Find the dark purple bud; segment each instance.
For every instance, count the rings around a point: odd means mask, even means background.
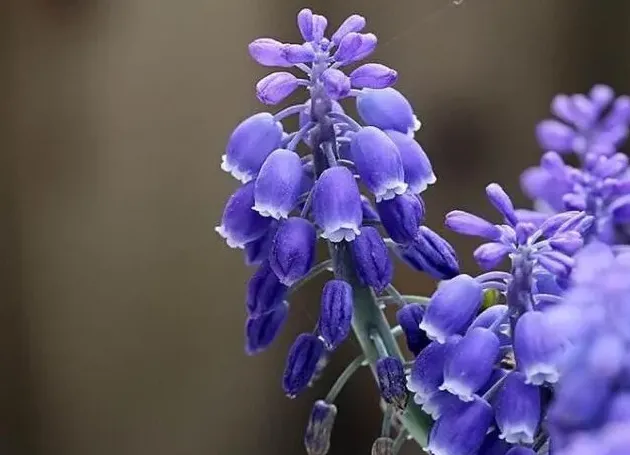
[[[373,288],[378,292],[382,292],[386,286],[390,284],[393,277],[393,265],[389,256],[389,251],[380,234],[375,227],[365,226],[360,229],[361,233],[351,244],[351,250],[353,257],[353,263],[358,276],[362,283]]]
[[[305,8],[298,12],[297,21],[298,27],[303,38],[307,42],[320,41],[314,39],[313,26],[313,14],[311,10],[307,8]]]
[[[425,402],[421,403],[416,400],[417,404],[421,404],[422,411],[431,416],[433,420],[437,420],[444,414],[452,412],[458,409],[464,408],[467,405],[456,396],[447,392],[439,391],[439,390],[431,395]]]
[[[538,387],[525,383],[525,378],[522,373],[515,371],[508,374],[494,404],[496,414],[495,418],[500,431],[500,438],[509,443],[518,444],[533,444],[535,435],[541,418],[541,402],[540,391]]]
[[[287,60],[284,52],[285,44],[270,38],[259,38],[249,44],[249,52],[252,58],[258,63],[265,66],[289,67],[293,64]]]
[[[496,241],[500,240],[502,233],[501,229],[497,226],[473,214],[459,210],[455,210],[447,213],[445,220],[445,226],[457,233],[465,235],[482,237],[489,240]]]
[[[329,452],[331,434],[337,413],[337,409],[335,405],[326,402],[322,400],[318,400],[314,404],[308,423],[304,438],[304,444],[308,455],[325,455]]]
[[[399,151],[402,160],[405,178],[405,182],[409,184],[408,191],[414,194],[418,194],[424,191],[428,186],[436,182],[436,177],[433,171],[431,163],[428,157],[418,142],[407,134],[392,130],[384,131],[394,143]]]
[[[540,385],[545,382],[554,383],[558,380],[559,374],[558,363],[563,352],[563,340],[546,319],[543,313],[535,311],[528,311],[520,317],[516,325],[513,338],[515,356],[518,362],[518,368],[525,376],[526,384]]]
[[[249,317],[246,322],[245,334],[246,336],[246,351],[247,355],[255,355],[265,350],[274,340],[279,332],[285,321],[288,313],[288,306],[287,302],[282,302],[271,311],[257,317]]]
[[[419,128],[419,123],[414,114],[411,106],[407,99],[399,92],[390,87],[383,89],[363,89],[357,98],[357,108],[359,115],[364,122],[369,125],[375,126],[383,130],[395,130],[405,134],[412,133]]]
[[[473,254],[475,260],[483,270],[490,270],[497,267],[513,249],[511,247],[502,243],[493,242],[483,244],[476,248]]]
[[[508,451],[507,451],[506,455],[537,455],[537,453],[532,449],[528,447],[516,446],[517,447],[513,447]]]
[[[320,76],[327,93],[333,100],[337,100],[347,96],[351,89],[350,80],[342,71],[332,68],[328,68]]]
[[[391,438],[387,437],[378,437],[374,442],[371,449],[371,455],[394,455],[393,450],[394,446],[394,442]]]
[[[513,204],[510,198],[501,186],[496,183],[491,183],[486,188],[486,193],[488,198],[491,203],[503,216],[510,225],[514,226],[518,223]]]
[[[274,105],[279,103],[291,94],[298,86],[298,80],[293,74],[286,72],[276,72],[270,74],[259,81],[256,85],[256,90],[257,98],[263,103],[269,105]]]
[[[252,116],[246,119],[237,126],[230,137],[226,148],[226,152],[222,157],[222,163],[221,168],[245,184],[256,177],[265,160],[273,151],[279,147],[282,139],[282,125],[269,113],[264,112]]]
[[[391,86],[395,84],[399,74],[394,70],[384,65],[375,63],[369,63],[360,66],[350,73],[350,80],[353,87],[360,88],[383,89]]]
[[[380,391],[383,399],[388,403],[399,409],[404,409],[407,403],[408,399],[404,369],[402,362],[398,358],[390,357],[386,357],[378,360],[376,366]]]
[[[340,63],[344,63],[352,61],[361,47],[362,41],[362,35],[358,33],[354,32],[350,32],[343,37],[340,42],[338,48],[333,57],[336,61]]]
[[[246,244],[260,238],[265,235],[271,223],[271,219],[263,217],[258,213],[252,209],[254,202],[254,182],[249,182],[238,189],[228,200],[224,209],[220,226],[214,228],[226,241],[229,246],[233,248],[244,248]]]
[[[341,280],[334,279],[327,282],[324,287],[322,292],[320,317],[318,326],[320,336],[324,342],[326,349],[331,351],[335,349],[346,339],[350,332],[353,313],[353,290],[348,282]]]
[[[291,347],[288,355],[283,377],[283,388],[286,394],[292,398],[307,387],[316,371],[318,363],[324,353],[324,347],[322,341],[316,336],[312,334],[304,333],[299,335]]]
[[[307,220],[297,217],[292,217],[280,224],[272,243],[269,255],[269,264],[281,283],[289,287],[309,272],[312,266],[315,258],[316,234],[315,227]]]
[[[420,328],[426,332],[428,337],[441,343],[445,343],[448,337],[459,333],[466,329],[480,308],[483,296],[483,291],[480,283],[469,275],[461,274],[447,281],[441,282],[432,296],[425,312]]]
[[[491,377],[494,365],[499,357],[500,342],[495,333],[487,328],[477,327],[470,331],[462,338],[444,364],[444,381],[440,389],[456,395],[463,401],[469,402],[473,400],[476,392],[482,388]]]
[[[540,122],[536,128],[536,135],[541,148],[545,150],[553,150],[559,152],[570,152],[573,147],[573,142],[576,136],[576,134],[574,130],[568,126],[555,120],[545,120]]]
[[[347,35],[352,32],[359,32],[365,27],[366,23],[365,18],[359,15],[353,14],[346,19],[339,27],[331,37],[331,41],[336,44],[339,44],[343,38]]]
[[[302,63],[308,63],[312,62],[315,58],[315,53],[312,46],[307,43],[305,44],[291,44],[285,45],[284,49],[284,53],[286,60],[293,64]]]
[[[443,381],[443,373],[445,360],[450,354],[461,338],[461,336],[457,335],[447,339],[446,343],[442,344],[437,342],[432,342],[423,349],[417,356],[412,367],[407,386],[410,391],[414,393],[414,401],[418,404],[423,404],[428,402],[430,398],[439,392],[439,388]]]
[[[398,194],[402,194],[407,190],[407,185],[404,180],[404,171],[401,158],[395,145],[387,135],[377,128],[369,126],[362,129],[353,136],[351,143],[351,153],[357,170],[363,183],[375,196],[377,202],[383,199],[390,199]]]
[[[578,251],[583,245],[583,240],[582,236],[578,233],[574,231],[569,231],[555,236],[550,239],[550,246],[556,250],[567,255],[572,255]]]
[[[246,304],[248,312],[251,317],[258,317],[273,310],[277,307],[282,304],[287,292],[287,287],[281,283],[266,260],[256,271],[249,280],[247,291]]]
[[[316,224],[323,230],[321,237],[327,239],[332,242],[351,241],[360,234],[360,228],[362,221],[362,205],[358,186],[352,174],[347,168],[336,166],[324,171],[316,182],[313,191],[313,213]]]
[[[376,204],[379,215],[384,228],[393,240],[398,243],[405,244],[411,242],[417,237],[420,225],[424,221],[425,213],[425,208],[424,203],[420,197],[408,193],[399,195],[387,200],[382,200]]]
[[[251,266],[255,265],[257,266],[263,263],[268,257],[269,250],[277,229],[277,221],[272,221],[266,233],[258,239],[247,243],[244,248],[245,252],[245,261],[246,265]]]
[[[477,453],[483,442],[493,419],[492,407],[482,398],[476,397],[473,401],[444,413],[434,424],[430,432],[428,448],[429,452],[435,455],[473,455]]]
[[[454,250],[450,244],[437,234],[425,226],[420,226],[417,238],[412,242],[406,245],[402,245],[395,250],[399,255],[408,265],[417,270],[422,271],[437,279],[449,279],[459,274],[459,264]]]
[[[371,221],[376,222],[380,222],[380,218],[374,207],[372,205],[371,201],[365,196],[361,195],[362,209],[363,216],[363,220],[368,222]]]
[[[300,157],[294,152],[284,149],[278,149],[269,155],[264,163],[256,180],[255,187],[255,204],[252,208],[263,216],[277,219],[286,218],[295,207],[302,191],[303,177],[302,163]]]
[[[404,333],[407,345],[410,350],[416,357],[430,342],[424,331],[419,328],[425,310],[421,304],[410,303],[399,309],[396,314],[396,318]]]

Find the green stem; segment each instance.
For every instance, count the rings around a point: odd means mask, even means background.
[[[365,365],[365,355],[360,355],[351,362],[345,369],[337,379],[331,388],[325,399],[326,403],[333,403],[340,392],[346,383],[350,378],[361,366]]]
[[[392,455],[397,455],[402,447],[404,443],[407,439],[409,434],[408,434],[407,430],[403,428],[399,433],[393,443],[392,450]]]
[[[334,265],[335,276],[345,280],[352,285],[354,298],[354,312],[352,325],[355,336],[362,350],[374,376],[377,381],[376,364],[380,356],[376,346],[370,336],[371,333],[377,333],[388,355],[402,359],[403,357],[388,322],[383,313],[379,308],[376,298],[370,288],[363,285],[356,276],[347,244],[343,242],[333,244],[329,242],[329,249]],[[433,421],[415,404],[413,400],[409,400],[407,407],[398,418],[412,437],[424,448],[428,441],[428,432]]]

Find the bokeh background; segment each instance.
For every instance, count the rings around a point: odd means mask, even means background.
[[[309,6],[328,16],[333,27],[351,12],[363,13],[382,44],[372,58],[400,70],[399,88],[410,98],[424,124],[418,136],[433,161],[440,182],[426,193],[428,223],[439,231],[444,213],[455,207],[491,214],[482,189],[491,180],[499,181],[524,205],[518,186],[519,171],[537,161],[540,154],[533,136],[534,123],[547,115],[549,101],[556,92],[586,91],[593,83],[607,82],[623,93],[630,93],[630,2],[623,0],[464,0],[459,6],[448,0],[312,0],[310,4],[288,0],[3,0],[0,5],[0,452],[4,454],[63,455],[187,455],[302,454],[301,436],[313,399],[322,396],[355,350],[351,342],[341,349],[316,387],[295,400],[286,400],[279,385],[285,354],[294,335],[311,327],[316,317],[318,282],[308,287],[292,305],[290,321],[271,350],[252,359],[243,355],[244,285],[249,274],[238,253],[228,249],[213,231],[227,197],[237,184],[218,168],[228,134],[239,121],[259,109],[252,86],[267,71],[250,61],[245,46],[255,37],[273,35],[287,41],[298,40],[293,18],[300,7]],[[359,374],[341,395],[331,454],[367,454],[380,425],[374,388],[368,374]],[[412,293],[430,292],[431,282],[398,266],[398,287]],[[446,233],[460,251],[467,269],[472,244]],[[406,453],[420,453],[410,445]]]

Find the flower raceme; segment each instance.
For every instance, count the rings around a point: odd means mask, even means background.
[[[283,328],[296,290],[319,274],[333,272],[321,290],[319,317],[312,330],[299,335],[289,350],[281,383],[287,396],[296,397],[319,377],[330,355],[353,333],[363,352],[347,366],[324,399],[316,401],[306,429],[304,445],[310,455],[326,455],[337,410],[334,401],[347,380],[362,366],[370,365],[385,408],[382,430],[371,452],[395,455],[410,435],[434,455],[562,455],[601,453],[615,455],[630,447],[630,388],[628,378],[630,351],[630,250],[620,244],[630,241],[630,175],[627,158],[617,150],[629,133],[630,97],[618,97],[606,86],[595,86],[588,95],[558,95],[551,105],[556,118],[540,122],[535,133],[544,152],[539,166],[527,170],[520,179],[524,190],[535,202],[535,210],[516,210],[509,195],[495,182],[486,187],[486,196],[502,219],[496,223],[460,209],[447,214],[444,225],[453,232],[484,239],[473,255],[483,274],[461,274],[455,250],[437,232],[424,225],[426,207],[421,193],[437,181],[430,160],[415,136],[420,127],[410,102],[395,88],[398,72],[380,63],[361,63],[376,49],[377,36],[365,31],[366,20],[353,14],[330,34],[326,18],[303,8],[296,19],[303,43],[292,44],[259,37],[249,45],[249,54],[258,64],[279,69],[258,81],[255,94],[261,103],[273,107],[305,88],[308,96],[302,103],[252,115],[237,125],[229,139],[220,166],[242,185],[228,199],[217,231],[230,247],[244,250],[246,264],[257,267],[248,282],[246,296],[245,351],[252,356],[267,349]],[[440,281],[430,298],[402,294],[393,285],[393,253],[410,267]],[[402,334],[414,359],[406,362],[394,337]],[[397,327],[391,328],[382,309],[395,304]],[[318,263],[318,241],[327,244],[329,258]],[[574,153],[579,165],[570,167],[562,157]],[[297,131],[288,130],[286,120],[297,116]],[[357,119],[346,114],[346,107],[356,107]]]

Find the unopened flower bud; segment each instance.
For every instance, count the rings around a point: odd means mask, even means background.
[[[369,63],[360,66],[350,73],[350,80],[353,87],[360,88],[383,89],[391,86],[395,84],[399,74],[394,70],[384,65],[375,63]]]
[[[393,357],[386,357],[378,360],[376,367],[378,377],[378,381],[382,398],[388,403],[400,409],[404,409],[407,403],[408,395],[403,363],[398,359]]]
[[[335,405],[326,402],[322,400],[318,400],[314,404],[308,423],[304,437],[304,444],[308,455],[325,455],[329,452],[331,434],[337,413],[337,409]]]
[[[284,390],[289,397],[294,397],[300,392],[308,386],[317,369],[318,363],[324,352],[324,347],[321,340],[316,336],[311,334],[303,333],[297,337],[290,349],[287,360],[283,376],[283,386]]]
[[[371,455],[393,455],[393,450],[394,442],[391,438],[387,437],[378,437],[374,442],[371,449]]]
[[[336,349],[347,337],[351,329],[351,325],[353,312],[353,296],[352,287],[346,281],[334,279],[327,282],[323,288],[321,300],[321,311],[319,323],[319,332],[327,349],[332,350]]]

